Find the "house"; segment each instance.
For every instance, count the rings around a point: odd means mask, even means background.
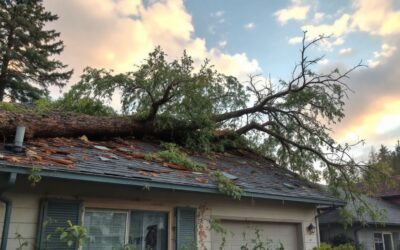
[[[396,193],[400,184],[398,181],[395,186],[384,188],[375,191],[374,197],[364,197],[364,201],[366,202],[374,208],[384,211],[384,219],[377,221],[368,216],[362,219],[357,216],[355,207],[352,203],[348,203],[345,208],[352,213],[353,224],[345,228],[340,221],[340,211],[336,209],[323,213],[319,217],[321,242],[330,242],[336,237],[344,237],[353,241],[361,246],[365,250],[400,250],[400,205],[397,204],[400,192]],[[397,181],[400,179],[396,175],[393,180]]]
[[[392,179],[390,185],[383,185],[373,192],[375,197],[378,197],[393,204],[398,205],[400,206],[400,175],[396,175],[392,177]]]
[[[25,152],[18,153],[8,150],[13,146],[0,149],[0,220],[2,228],[2,250],[15,249],[26,242],[27,246],[22,249],[75,249],[74,245],[70,247],[59,238],[57,227],[66,228],[68,219],[75,225],[83,225],[87,230],[88,238],[81,249],[129,249],[122,247],[129,244],[140,250],[195,249],[219,249],[220,244],[225,240],[225,249],[238,249],[252,238],[257,230],[263,240],[270,240],[274,246],[282,243],[285,250],[310,250],[319,244],[317,206],[343,206],[343,202],[331,196],[319,188],[303,180],[293,173],[251,152],[238,149],[223,153],[191,154],[189,158],[208,167],[203,171],[190,171],[177,164],[149,159],[145,156],[162,150],[159,143],[131,138],[116,138],[103,141],[89,141],[86,137],[76,138],[64,138],[36,139],[25,142]],[[244,190],[240,199],[234,199],[221,192],[224,187],[210,174],[217,170],[232,183]]]

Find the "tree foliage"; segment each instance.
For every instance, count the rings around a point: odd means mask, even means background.
[[[53,55],[57,55],[62,52],[64,47],[63,43],[59,38],[60,34],[54,30],[47,30],[44,26],[48,23],[57,20],[57,16],[45,10],[43,4],[43,0],[4,0],[0,2],[0,101],[7,98],[13,101],[27,102],[42,97],[48,93],[48,87],[52,85],[60,87],[64,86],[71,76],[72,71],[66,69],[66,65],[55,59]]]
[[[35,101],[34,103],[36,112],[42,113],[50,111],[57,110],[68,112],[72,112],[90,115],[95,116],[116,116],[117,114],[115,110],[111,107],[98,100],[93,99],[89,97],[75,98],[74,94],[70,92],[67,92],[60,98],[56,100],[52,100],[48,98],[43,98]]]
[[[396,146],[395,144],[393,150],[390,150],[387,146],[383,145],[381,145],[377,153],[372,150],[370,154],[369,161],[371,164],[380,165],[386,165],[393,173],[394,174],[400,174],[400,141],[397,141]]]
[[[309,58],[308,52],[326,37],[322,36],[308,42],[305,33],[300,51],[300,57],[289,79],[273,82],[261,76],[250,76],[247,82],[241,83],[237,78],[218,73],[207,59],[202,65],[196,65],[190,56],[185,52],[181,58],[171,61],[160,47],[156,48],[143,63],[130,72],[116,74],[111,70],[86,68],[79,83],[74,86],[68,94],[72,101],[86,98],[102,103],[109,101],[116,94],[120,93],[123,115],[132,117],[132,125],[145,135],[157,135],[162,139],[204,151],[224,148],[241,144],[251,147],[270,159],[312,181],[319,181],[322,176],[333,192],[347,200],[355,202],[360,199],[361,193],[356,184],[368,173],[371,183],[377,183],[387,175],[386,171],[355,161],[350,152],[351,148],[361,142],[353,144],[339,144],[333,137],[332,125],[340,121],[344,116],[344,104],[350,90],[345,83],[351,72],[362,66],[361,63],[345,71],[334,69],[330,71],[317,71],[317,65],[324,57]],[[368,204],[358,202],[367,208]],[[318,163],[321,168],[315,168]],[[360,209],[369,212],[373,210]]]
[[[392,151],[386,145],[381,145],[377,153],[374,149],[371,150],[368,161],[368,165],[370,166],[369,170],[363,173],[363,190],[370,195],[376,196],[388,189],[392,188],[396,184],[392,178],[387,180],[383,182],[378,182],[374,181],[376,178],[376,172],[379,171],[380,173],[384,172],[387,176],[398,175],[400,174],[400,142],[399,140]]]

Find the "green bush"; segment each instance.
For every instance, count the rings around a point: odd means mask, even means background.
[[[321,243],[319,247],[316,247],[312,249],[315,250],[356,250],[356,248],[353,244],[349,244],[349,243],[336,246],[332,246],[329,244],[325,243]]]

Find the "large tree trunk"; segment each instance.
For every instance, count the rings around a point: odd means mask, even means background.
[[[125,117],[99,117],[75,113],[68,113],[56,111],[46,112],[46,114],[41,114],[34,110],[15,111],[11,111],[0,109],[0,136],[1,136],[7,139],[13,138],[17,126],[22,125],[26,127],[26,131],[25,138],[28,139],[36,137],[72,137],[85,135],[89,137],[99,137],[122,136],[133,135],[138,136],[143,135],[146,133],[148,126],[147,127],[140,123],[136,122],[129,118]]]
[[[12,105],[11,108],[5,109],[0,107],[0,140],[4,139],[9,140],[14,138],[17,125],[22,125],[26,127],[25,139],[48,137],[75,137],[85,135],[91,138],[98,138],[132,136],[140,138],[144,136],[153,136],[161,140],[180,142],[184,138],[188,131],[194,131],[197,127],[193,126],[175,124],[177,126],[161,129],[153,121],[140,122],[135,120],[131,117],[123,116],[113,117],[102,117],[70,112],[58,111],[41,112],[31,107],[21,107],[18,105]]]

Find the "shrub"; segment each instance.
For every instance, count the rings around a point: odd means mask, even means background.
[[[349,243],[336,246],[331,246],[330,244],[324,243],[320,243],[322,244],[318,247],[313,248],[313,250],[356,250],[356,247],[354,245]]]

